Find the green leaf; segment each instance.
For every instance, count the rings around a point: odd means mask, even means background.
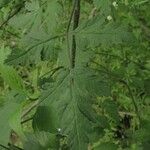
[[[103,91],[104,82],[106,87],[107,84],[108,89],[110,89],[108,85],[101,75],[97,75],[97,79],[94,75],[87,71],[83,69],[77,69],[73,71],[75,72],[70,73],[67,71],[63,73],[61,73],[59,79],[58,77],[58,82],[46,92],[45,93],[41,99],[41,100],[45,100],[44,105],[48,106],[52,106],[54,110],[56,110],[57,115],[59,116],[58,121],[59,119],[59,127],[64,135],[67,135],[68,139],[68,141],[69,149],[74,150],[80,149],[85,150],[87,150],[87,146],[89,142],[89,140],[88,133],[93,131],[95,127],[102,127],[103,123],[99,121],[99,115],[98,117],[92,107],[93,101],[96,97],[96,95],[104,96],[105,94],[108,95],[108,93],[101,92]],[[98,90],[97,87],[91,86],[95,81],[95,85],[99,85],[99,86]]]
[[[23,130],[21,124],[21,120],[22,110],[22,106],[23,105],[19,104],[17,110],[16,108],[16,112],[15,110],[11,116],[10,121],[9,119],[9,124],[11,128],[11,130],[12,128],[14,132],[15,131],[20,138],[21,140],[25,139],[25,134],[24,136]]]
[[[10,88],[19,92],[23,92],[24,90],[24,86],[23,82],[21,78],[17,73],[13,67],[6,65],[3,64],[6,59],[7,59],[8,55],[10,55],[11,51],[9,48],[5,48],[3,47],[5,46],[1,47],[0,52],[0,75],[4,80],[10,87]]]
[[[19,111],[22,106],[22,103],[25,97],[23,95],[19,95],[13,92],[13,93],[8,94],[5,99],[6,99],[4,104],[0,108],[0,135],[1,133],[0,140],[0,144],[7,145],[8,143],[11,129],[13,129],[17,132],[19,131],[21,133],[20,131],[21,127],[21,119],[20,114],[22,112]],[[14,115],[15,115],[15,117],[11,117]]]
[[[22,80],[15,70],[15,69],[12,68],[12,67],[4,65],[0,65],[0,70],[1,76],[4,80],[10,87],[11,89],[21,92],[25,91],[24,90],[24,86]]]
[[[126,26],[115,23],[114,22],[106,23],[105,19],[103,16],[100,16],[96,17],[91,20],[86,21],[84,22],[76,29],[75,34],[77,37],[78,46],[83,47],[82,45],[89,46],[93,48],[97,46],[98,46],[102,45],[106,47],[116,44],[131,43],[133,43],[134,39],[133,35],[128,31],[128,27]]]
[[[55,0],[43,2],[43,4],[42,4],[37,0],[35,0],[30,2],[26,2],[25,8],[27,12],[28,13],[21,13],[17,15],[10,20],[9,24],[14,27],[22,30],[22,32],[26,32],[26,34],[21,38],[20,43],[21,43],[23,48],[19,49],[15,49],[12,53],[11,57],[9,57],[8,62],[17,64],[21,62],[23,63],[30,64],[31,62],[36,63],[37,63],[42,60],[49,59],[55,59],[56,60],[58,52],[58,48],[57,47],[60,43],[55,40],[53,43],[53,40],[58,38],[51,38],[56,36],[55,35],[60,34],[60,31],[58,34],[57,32],[61,24],[58,18],[60,15],[62,11],[61,5]]]
[[[47,1],[46,13],[45,11],[44,15],[46,24],[48,32],[51,33],[55,33],[59,26],[60,26],[59,23],[60,15],[62,15],[63,11],[62,7],[59,2],[55,0],[50,0],[52,1]]]

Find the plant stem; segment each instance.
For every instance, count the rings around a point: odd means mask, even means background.
[[[9,148],[1,144],[0,143],[0,147],[5,148],[3,149],[11,150]]]
[[[39,101],[37,99],[36,101],[32,103],[32,104],[28,109],[24,111],[21,117],[22,118],[23,118],[30,112],[35,108],[36,108],[39,103]]]
[[[76,4],[74,13],[73,24],[73,31],[77,28],[79,24],[80,14],[80,0],[76,0]],[[72,38],[72,42],[71,57],[71,68],[74,68],[75,67],[75,63],[76,51],[76,38],[74,34]]]
[[[73,19],[73,31],[78,27],[80,15],[80,0],[74,0],[73,6],[69,21],[67,28],[67,39],[68,55],[70,63],[70,69],[73,69],[75,67],[75,63],[76,47],[76,42],[75,35],[71,35],[71,37],[70,37],[70,33],[71,23]],[[70,47],[70,38],[72,39],[72,47]]]
[[[32,117],[26,119],[22,121],[21,120],[21,124],[24,124],[32,120],[34,118]]]

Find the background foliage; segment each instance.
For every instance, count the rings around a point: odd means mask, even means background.
[[[113,150],[148,150],[150,146],[150,89],[150,39],[150,10],[150,0],[42,0],[0,0],[0,149],[8,149],[15,150],[19,149],[30,150]]]

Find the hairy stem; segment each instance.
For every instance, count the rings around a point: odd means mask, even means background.
[[[78,27],[79,23],[80,13],[80,0],[76,0],[76,4],[74,13],[73,24],[73,30],[74,30]],[[76,51],[76,38],[74,34],[72,38],[72,42],[71,57],[71,68],[74,68],[75,67],[75,63]]]
[[[70,64],[70,69],[74,68],[75,67],[75,63],[76,47],[76,40],[75,35],[71,35],[70,37],[70,30],[72,22],[73,20],[73,30],[74,30],[78,27],[80,15],[80,0],[74,0],[72,11],[70,16],[69,21],[67,28],[67,41],[68,53]],[[70,39],[72,39],[71,44],[72,42],[72,46],[70,46]]]

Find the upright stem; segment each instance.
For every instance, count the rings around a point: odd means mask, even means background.
[[[78,27],[79,23],[80,15],[80,0],[76,0],[76,4],[74,13],[73,22],[73,30],[74,30]],[[72,38],[72,42],[71,57],[71,68],[74,68],[75,67],[75,63],[76,51],[76,38],[74,34]]]
[[[75,35],[70,36],[70,29],[72,22],[73,19],[73,31],[78,27],[80,15],[80,0],[74,0],[73,6],[69,21],[67,28],[67,41],[68,51],[68,55],[70,63],[70,69],[73,69],[75,67],[75,63],[76,49],[76,40]],[[70,46],[70,39],[72,39],[71,44],[72,42],[72,46]]]

